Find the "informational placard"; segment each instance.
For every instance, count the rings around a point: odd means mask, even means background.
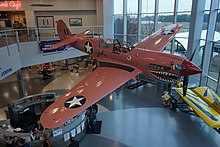
[[[76,133],[76,130],[74,128],[72,131],[71,129],[70,135],[71,133],[71,137],[75,137]]]
[[[12,68],[9,68],[7,69],[3,71],[2,71],[0,76],[2,77],[7,75],[12,72]]]
[[[53,130],[52,135],[53,133],[53,137],[55,137],[62,134],[62,129],[56,129],[58,130]]]
[[[82,115],[82,120],[84,120],[85,116],[85,114]]]
[[[68,49],[67,46],[67,45],[59,47],[59,48],[52,50],[48,50],[48,48],[53,47],[51,46],[60,42],[60,40],[52,40],[50,41],[42,41],[39,43],[39,47],[41,51],[45,53],[49,52],[60,51]]]
[[[76,130],[77,134],[81,133],[81,125],[77,126],[77,130],[76,128],[77,132]]]
[[[85,128],[85,124],[84,120],[81,124],[81,126],[82,132]]]
[[[70,138],[70,133],[68,131],[65,135],[64,133],[64,142],[68,141]]]

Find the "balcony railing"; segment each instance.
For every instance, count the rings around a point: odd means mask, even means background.
[[[24,42],[37,41],[41,41],[50,40],[59,39],[57,32],[55,28],[28,28],[24,29],[14,29],[4,30],[0,31],[0,47],[6,46],[19,42]],[[103,34],[103,26],[81,26],[79,27],[71,27],[69,28],[72,33],[73,34],[77,34],[87,29],[91,30],[90,35],[95,36],[102,36]]]

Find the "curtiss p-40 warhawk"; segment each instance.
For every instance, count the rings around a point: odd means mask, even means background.
[[[179,56],[163,53],[162,52],[163,48],[171,41],[174,36],[182,27],[180,24],[173,24],[161,29],[134,45],[127,43],[121,43],[116,39],[89,38],[85,36],[89,33],[89,29],[83,32],[73,36],[62,19],[57,22],[57,29],[61,42],[54,45],[49,49],[54,49],[66,45],[70,45],[77,49],[90,54],[97,62],[97,68],[65,94],[48,107],[41,116],[40,121],[45,128],[54,128],[58,127],[90,106],[131,79],[133,79],[139,74],[143,74],[148,77],[166,82],[178,82],[181,77],[201,73],[200,68],[195,65],[190,61]]]

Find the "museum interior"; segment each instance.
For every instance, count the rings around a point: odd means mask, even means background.
[[[72,1],[66,0],[0,0],[0,147],[8,147],[12,145],[18,147],[65,147],[76,144],[81,147],[159,147],[192,147],[196,146],[205,147],[220,147],[220,29],[220,0],[76,0]]]

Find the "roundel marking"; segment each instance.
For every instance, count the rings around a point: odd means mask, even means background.
[[[127,55],[127,59],[129,62],[132,58],[130,55]]]
[[[84,105],[86,101],[86,98],[84,96],[78,95],[79,96],[75,96],[70,98],[65,101],[64,106],[67,108],[71,109],[80,107]]]
[[[85,50],[88,54],[92,54],[93,53],[93,49],[92,44],[90,41],[86,41],[84,44],[84,48]]]

